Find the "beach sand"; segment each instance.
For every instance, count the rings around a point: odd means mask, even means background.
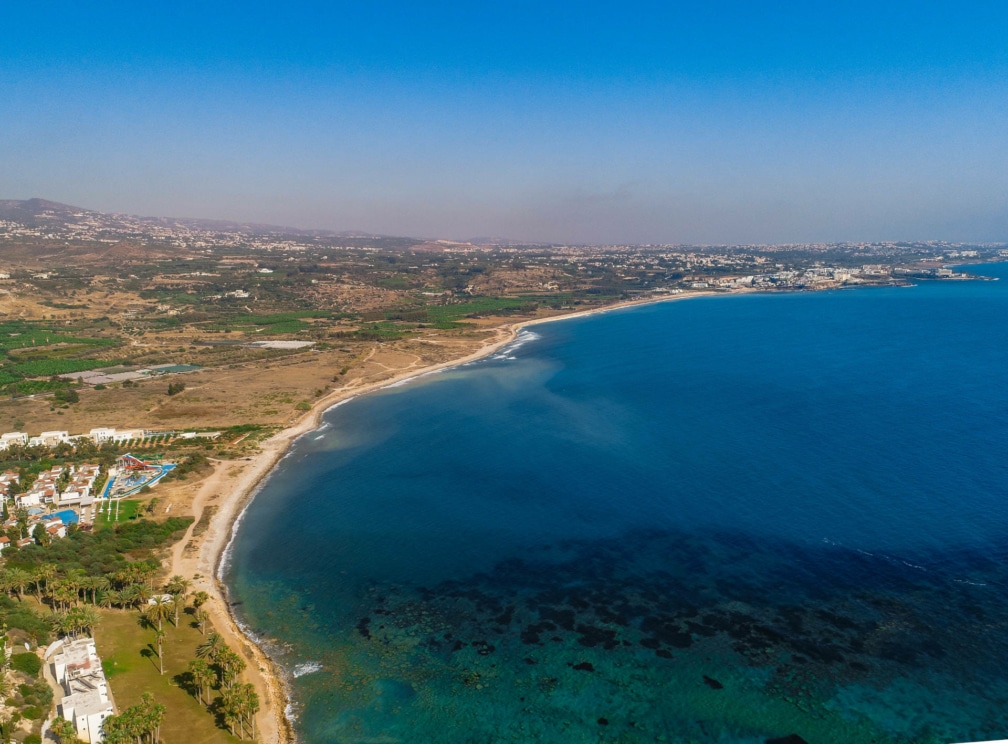
[[[642,304],[695,298],[724,293],[696,292],[631,301],[605,307],[529,320],[497,327],[492,338],[464,356],[425,367],[386,368],[367,377],[356,379],[321,399],[296,423],[265,441],[257,455],[244,461],[212,461],[214,471],[199,483],[190,511],[195,520],[181,540],[172,547],[170,572],[193,580],[192,591],[205,591],[213,598],[205,606],[214,627],[231,647],[239,651],[248,663],[245,679],[255,685],[260,695],[261,707],[257,722],[261,741],[269,743],[287,744],[294,741],[294,732],[286,713],[289,702],[284,678],[279,668],[239,627],[226,599],[226,589],[217,575],[226,549],[232,538],[237,520],[259,485],[298,437],[317,428],[323,413],[335,404],[402,381],[483,358],[512,343],[522,329],[543,323],[602,313]]]

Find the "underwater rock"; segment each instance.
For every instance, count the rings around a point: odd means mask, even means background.
[[[356,629],[360,634],[363,638],[368,639],[372,636],[369,629],[370,617],[364,617],[356,624]]]
[[[703,675],[703,680],[706,685],[712,689],[717,690],[721,690],[725,686],[717,680],[706,675]]]

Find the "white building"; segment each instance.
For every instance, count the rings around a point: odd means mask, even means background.
[[[19,445],[23,446],[27,445],[29,438],[27,433],[23,432],[11,432],[0,435],[0,450],[4,450],[13,445]]]
[[[96,445],[108,441],[113,440],[116,434],[116,428],[100,427],[91,429],[88,436]]]
[[[66,443],[70,442],[69,431],[49,431],[47,432],[42,432],[40,436],[45,444],[50,447],[54,447],[61,443]]]
[[[66,693],[59,705],[59,712],[62,717],[74,724],[77,736],[85,742],[97,743],[103,740],[101,729],[103,721],[109,716],[114,714],[114,706],[109,698],[107,684],[95,646],[94,639],[85,637],[74,641],[66,641],[52,654],[50,661],[54,677]]]

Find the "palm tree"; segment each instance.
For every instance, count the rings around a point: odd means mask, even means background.
[[[97,592],[107,590],[110,585],[108,579],[103,576],[87,576],[79,583],[85,594],[85,599],[88,591],[91,591],[91,600],[92,604],[97,604]]]
[[[108,589],[98,594],[95,603],[98,607],[107,608],[120,604],[121,600],[121,593],[112,589]]]
[[[232,735],[238,735],[244,740],[244,728],[242,725],[240,690],[237,686],[223,692],[219,700],[220,707],[225,720],[232,734]],[[240,733],[236,734],[235,728],[238,724]]]
[[[194,608],[198,610],[204,604],[210,599],[209,594],[205,591],[199,591],[194,594],[193,599],[193,604]]]
[[[143,694],[142,701],[146,712],[145,721],[149,732],[152,736],[152,741],[156,744],[160,741],[160,726],[162,725],[166,711],[166,707],[162,704],[154,702],[152,694],[148,692]]]
[[[58,569],[56,565],[51,563],[44,563],[35,568],[31,573],[31,579],[35,585],[36,591],[36,595],[41,605],[42,599],[41,595],[44,584],[47,589],[51,579],[57,575]]]
[[[50,726],[50,730],[57,738],[60,744],[74,744],[78,741],[74,724],[60,716],[53,720]]]
[[[199,701],[203,704],[203,693],[206,688],[212,681],[214,674],[206,660],[198,658],[190,662],[189,666],[189,670],[196,688]]]
[[[217,656],[216,663],[220,670],[220,677],[221,685],[230,688],[236,679],[246,667],[245,661],[231,649],[226,646]]]
[[[70,569],[64,573],[64,584],[73,591],[75,602],[79,597],[81,584],[88,578],[82,570],[78,569]]]
[[[159,628],[155,633],[155,639],[160,667],[160,674],[164,675],[163,658],[163,644],[165,637],[164,631]]]
[[[21,569],[13,568],[8,571],[8,577],[11,582],[12,587],[17,589],[19,601],[23,601],[23,597],[24,587],[32,581],[32,576],[26,571]]]
[[[147,620],[153,624],[156,622],[158,631],[162,630],[163,618],[170,616],[172,609],[171,602],[166,600],[161,596],[155,596],[152,600],[144,613]]]
[[[209,616],[205,610],[197,609],[195,613],[195,618],[201,632],[201,634],[205,636],[206,632],[206,627]]]
[[[71,586],[64,582],[59,582],[53,584],[47,588],[51,589],[51,596],[53,604],[58,606],[62,609],[68,609],[74,603],[78,596]]]
[[[58,635],[69,635],[72,630],[72,622],[68,612],[55,612],[48,617],[48,623],[52,631]]]
[[[138,608],[148,602],[153,597],[153,592],[147,584],[143,583],[139,583],[130,587],[134,590],[133,595],[133,600]]]
[[[138,606],[147,599],[142,596],[143,589],[142,585],[134,584],[129,584],[118,593],[120,605],[124,608],[134,606]]]
[[[166,586],[167,592],[174,595],[178,594],[183,596],[183,600],[187,595],[192,582],[189,580],[179,575],[173,575]]]
[[[222,650],[227,648],[221,635],[216,632],[212,632],[203,643],[201,643],[197,649],[197,656],[200,658],[208,658],[212,661],[216,661],[217,657]]]
[[[172,598],[169,604],[174,612],[174,625],[177,629],[179,622],[179,614],[181,609],[184,609],[185,605],[185,598],[182,593],[172,594]]]
[[[255,716],[260,709],[260,700],[253,684],[247,683],[241,686],[240,701],[240,706],[243,718],[248,718],[250,722],[251,734],[250,738],[255,740]]]
[[[71,612],[80,630],[88,631],[88,635],[93,635],[94,626],[100,621],[100,616],[93,607],[81,606],[73,609]]]

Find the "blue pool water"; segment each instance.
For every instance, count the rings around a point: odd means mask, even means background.
[[[346,403],[328,412],[322,429],[299,440],[248,509],[224,571],[238,613],[291,676],[300,738],[309,742],[661,741],[758,742],[795,733],[810,742],[956,741],[1008,737],[1008,542],[1008,265],[994,264],[974,269],[1003,281],[925,283],[909,288],[723,297],[659,304],[531,327],[503,354]]]

